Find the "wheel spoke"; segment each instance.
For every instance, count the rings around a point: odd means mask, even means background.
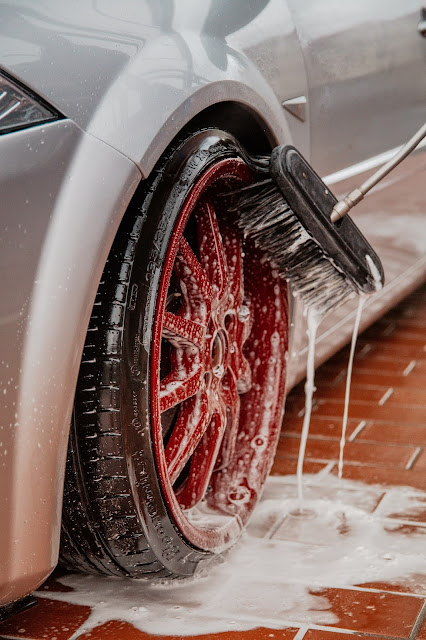
[[[179,251],[176,257],[175,264],[175,272],[180,282],[182,293],[182,315],[188,316],[192,319],[204,323],[208,317],[210,313],[213,296],[212,286],[202,266],[188,243],[184,237],[182,237],[179,246]]]
[[[162,336],[170,342],[176,347],[190,347],[191,345],[202,348],[204,344],[205,327],[198,323],[170,312],[165,312],[163,325]]]
[[[238,373],[238,380],[237,384],[238,392],[242,394],[247,392],[250,390],[252,383],[252,372],[251,367],[248,361],[242,353],[239,360]]]
[[[225,318],[225,324],[228,334],[228,339],[230,347],[228,366],[232,371],[237,384],[239,393],[245,393],[250,389],[251,383],[251,368],[249,363],[243,352],[244,345],[249,334],[251,326],[250,311],[246,305],[241,305],[238,313],[228,313]]]
[[[195,395],[200,390],[203,380],[204,367],[197,354],[195,355],[189,355],[184,349],[176,349],[172,355],[173,365],[172,371],[160,382],[160,411],[161,413],[181,403]]]
[[[251,330],[252,323],[250,309],[243,303],[239,309],[238,313],[233,316],[229,314],[228,330],[229,340],[232,345],[229,366],[232,370],[237,381],[238,389],[239,393],[245,393],[250,389],[251,383],[251,368],[249,363],[243,352],[244,345]]]
[[[179,476],[191,456],[202,438],[208,426],[211,419],[211,415],[208,398],[206,393],[200,393],[181,405],[178,418],[171,435],[165,451],[167,468],[172,485]]]
[[[204,269],[218,296],[222,296],[228,283],[228,275],[223,243],[214,209],[212,205],[209,201],[204,201],[198,208],[196,216],[200,258],[201,265]]]
[[[227,222],[222,222],[221,227],[221,232],[223,240],[223,244],[227,267],[230,291],[235,305],[241,305],[243,298],[243,266],[241,254],[242,250],[240,237],[234,228],[232,228]]]
[[[226,427],[215,467],[216,470],[226,467],[231,461],[234,456],[239,423],[240,409],[240,397],[238,392],[237,383],[235,376],[231,369],[228,369],[222,381],[222,398],[226,413]]]
[[[191,508],[202,500],[208,488],[211,476],[214,469],[224,432],[225,428],[225,416],[223,412],[217,411],[213,416],[207,429],[199,444],[195,450],[192,456],[188,478],[181,490],[176,493],[180,504],[185,508]]]

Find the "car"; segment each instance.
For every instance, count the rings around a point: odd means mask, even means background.
[[[384,163],[426,119],[425,14],[414,0],[361,0],[350,5],[329,0],[206,0],[135,0],[74,3],[52,0],[0,2],[0,185],[0,267],[1,271],[0,330],[0,605],[4,610],[37,588],[57,565],[62,525],[61,559],[64,566],[108,575],[167,578],[192,576],[237,540],[255,506],[272,463],[287,391],[304,377],[307,347],[306,324],[301,304],[262,253],[241,235],[232,209],[238,190],[256,180],[250,158],[269,154],[278,143],[294,143],[338,195],[359,184],[368,172]],[[364,328],[425,280],[425,145],[421,147],[359,206],[352,215],[384,262],[386,286],[366,302],[362,323]],[[357,301],[349,300],[323,320],[317,338],[317,365],[349,341]]]

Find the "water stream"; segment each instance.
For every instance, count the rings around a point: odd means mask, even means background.
[[[338,468],[338,476],[341,480],[343,471],[343,457],[346,438],[346,434],[347,426],[351,384],[353,364],[355,350],[359,329],[362,311],[366,299],[364,296],[360,296],[352,334],[351,345],[346,378],[345,396],[344,411],[342,425],[342,430],[340,444]]]
[[[300,446],[299,450],[297,468],[297,483],[299,507],[299,512],[303,515],[303,466],[312,410],[314,388],[314,378],[315,344],[317,329],[324,315],[312,305],[307,311],[308,358],[307,363],[307,373],[305,387],[305,407]],[[344,463],[343,458],[348,418],[352,373],[354,356],[363,307],[367,298],[365,294],[360,293],[356,315],[353,329],[346,381],[344,407],[338,466],[338,478],[342,479],[343,467]],[[366,261],[375,284],[375,290],[379,291],[383,286],[381,275],[370,255],[365,255]]]
[[[312,407],[313,394],[315,390],[314,384],[315,362],[315,343],[317,330],[322,318],[314,307],[310,307],[307,312],[308,357],[307,362],[307,374],[305,386],[305,409],[298,458],[297,469],[297,483],[299,506],[299,510],[303,512],[303,466],[310,423]]]

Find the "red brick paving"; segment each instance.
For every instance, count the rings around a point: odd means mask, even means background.
[[[290,474],[292,475],[296,473],[297,463],[297,459],[294,457],[293,459],[289,458],[283,458],[276,456],[273,467],[272,471],[274,475],[285,475]],[[304,473],[311,474],[315,474],[323,470],[327,467],[327,463],[323,462],[316,462],[311,460],[307,460],[304,466]]]
[[[360,337],[353,373],[352,400],[349,413],[348,436],[351,441],[346,444],[344,477],[372,484],[408,486],[426,491],[426,353],[426,287],[423,286],[395,309],[391,311]],[[342,589],[329,588],[314,592],[326,597],[339,622],[321,628],[261,629],[220,633],[197,636],[200,640],[292,640],[297,633],[297,640],[347,640],[349,635],[356,640],[369,636],[426,640],[426,625],[423,621],[426,610],[426,575],[410,580],[410,587],[387,583],[367,583],[358,588]],[[348,349],[347,347],[317,371],[317,390],[305,465],[306,473],[336,471]],[[0,637],[40,640],[68,640],[88,617],[90,608],[39,598],[39,605],[0,625]],[[299,385],[289,396],[282,433],[272,473],[276,475],[294,474],[304,405],[303,386]],[[152,636],[137,630],[130,623],[111,621],[79,636],[79,640],[179,640],[182,636]],[[418,521],[421,528],[402,522],[401,529],[408,535],[416,529],[423,532],[426,525],[426,509],[413,515],[412,520]],[[50,581],[48,588],[53,591],[59,586]]]
[[[0,624],[0,637],[39,640],[68,640],[88,618],[91,611],[90,607],[82,606],[45,598],[38,598],[38,605],[31,608]]]
[[[340,633],[317,629],[309,629],[304,636],[304,640],[349,640],[348,633]],[[365,640],[365,636],[360,634],[350,634],[350,640]]]
[[[345,458],[345,463],[358,463],[400,468],[405,469],[416,452],[417,447],[378,443],[367,443],[354,441],[347,443],[344,450]],[[339,453],[339,441],[328,439],[317,439],[308,440],[306,451],[307,459],[322,460],[334,460],[338,459]],[[297,458],[299,450],[299,438],[283,436],[281,439],[277,455],[281,456]]]
[[[331,610],[339,620],[332,626],[353,631],[392,637],[397,638],[408,638],[423,604],[423,599],[409,596],[385,592],[378,593],[351,589],[333,589],[327,588],[315,592],[315,594],[326,597],[331,606]]]
[[[340,440],[342,425],[341,417],[339,418],[322,417],[312,416],[310,426],[310,436],[313,440],[318,437],[331,438],[338,440]],[[303,422],[303,418],[298,418],[296,419],[292,419],[291,422],[286,429],[286,436],[290,436],[301,432]],[[359,424],[360,420],[349,419],[348,424],[348,433],[350,434]],[[286,423],[290,423],[289,419]]]
[[[359,481],[369,484],[379,484],[387,486],[407,486],[425,491],[426,479],[426,473],[422,470],[406,470],[396,469],[392,467],[377,467],[365,465],[345,464],[343,478],[350,480]],[[333,474],[337,474],[337,465],[335,465],[331,471]]]

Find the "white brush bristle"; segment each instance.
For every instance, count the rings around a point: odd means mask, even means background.
[[[283,198],[280,192],[275,186],[272,180],[264,180],[245,189],[233,210],[239,214],[239,225],[246,237],[250,237],[260,249],[264,251],[276,266],[281,277],[289,280],[294,294],[302,299],[306,306],[316,308],[319,313],[324,313],[341,304],[343,300],[356,290],[349,279],[337,269],[331,260],[305,229]]]

